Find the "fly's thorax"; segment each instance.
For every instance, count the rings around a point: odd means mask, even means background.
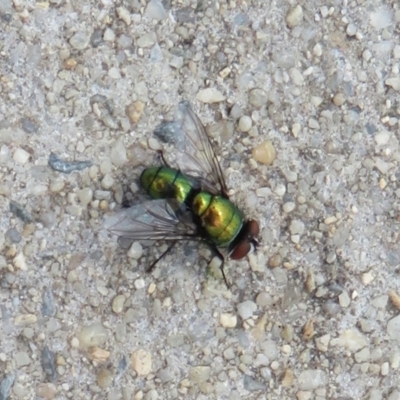
[[[152,197],[156,199],[169,198],[175,199],[182,203],[185,201],[192,188],[191,181],[178,170],[173,169],[166,167],[149,167],[144,170],[140,178],[141,184],[149,194]]]
[[[224,197],[218,196],[214,196],[207,192],[200,192],[194,197],[192,204],[192,212],[199,217],[203,228],[206,232],[212,242],[219,247],[226,247],[232,242],[240,231],[243,224],[243,218],[241,213],[234,204]]]

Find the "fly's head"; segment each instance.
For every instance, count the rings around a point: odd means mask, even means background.
[[[234,260],[239,260],[245,257],[246,255],[255,250],[258,245],[257,237],[258,237],[260,231],[258,222],[254,220],[248,220],[244,225],[240,234],[240,239],[230,254],[230,258]]]

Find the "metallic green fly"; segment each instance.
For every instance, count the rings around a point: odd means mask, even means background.
[[[219,249],[225,249],[232,260],[242,259],[257,246],[256,238],[259,234],[259,223],[254,220],[246,220],[238,207],[228,199],[227,189],[221,168],[204,127],[188,102],[180,102],[174,121],[165,123],[156,129],[155,135],[163,141],[174,144],[175,149],[173,161],[166,160],[161,152],[161,156],[164,165],[146,168],[141,174],[140,183],[153,199],[119,211],[106,221],[106,229],[123,239],[131,241],[154,241],[163,240],[171,242],[169,248],[150,266],[149,271],[180,240],[200,240],[206,243],[222,261],[220,268],[226,284],[229,286],[224,271],[224,257]]]

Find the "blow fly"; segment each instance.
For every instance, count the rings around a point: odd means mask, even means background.
[[[149,271],[180,240],[199,240],[207,243],[211,249],[221,260],[221,270],[225,283],[229,286],[223,269],[224,257],[219,249],[225,249],[232,260],[239,260],[246,256],[257,244],[256,238],[260,232],[258,222],[254,220],[246,220],[238,207],[229,200],[223,173],[203,124],[191,108],[189,102],[181,102],[178,107],[174,121],[166,123],[157,128],[155,133],[162,141],[172,143],[176,149],[174,161],[167,161],[161,152],[161,158],[164,165],[144,169],[140,178],[141,185],[148,193],[152,199],[119,211],[106,221],[106,229],[123,239],[131,241],[154,241],[163,240],[171,242],[169,248],[150,266]]]

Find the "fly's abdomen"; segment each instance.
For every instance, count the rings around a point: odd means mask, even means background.
[[[214,196],[206,192],[201,192],[195,196],[192,205],[192,212],[199,217],[201,221],[203,229],[204,229],[212,242],[219,247],[226,247],[233,241],[238,234],[243,224],[243,218],[241,212],[236,208],[234,204],[227,199],[220,196]]]
[[[190,180],[183,175],[180,171],[165,167],[148,167],[142,173],[140,179],[141,184],[151,197],[156,199],[171,198],[178,200],[179,203],[184,203],[192,188]]]

